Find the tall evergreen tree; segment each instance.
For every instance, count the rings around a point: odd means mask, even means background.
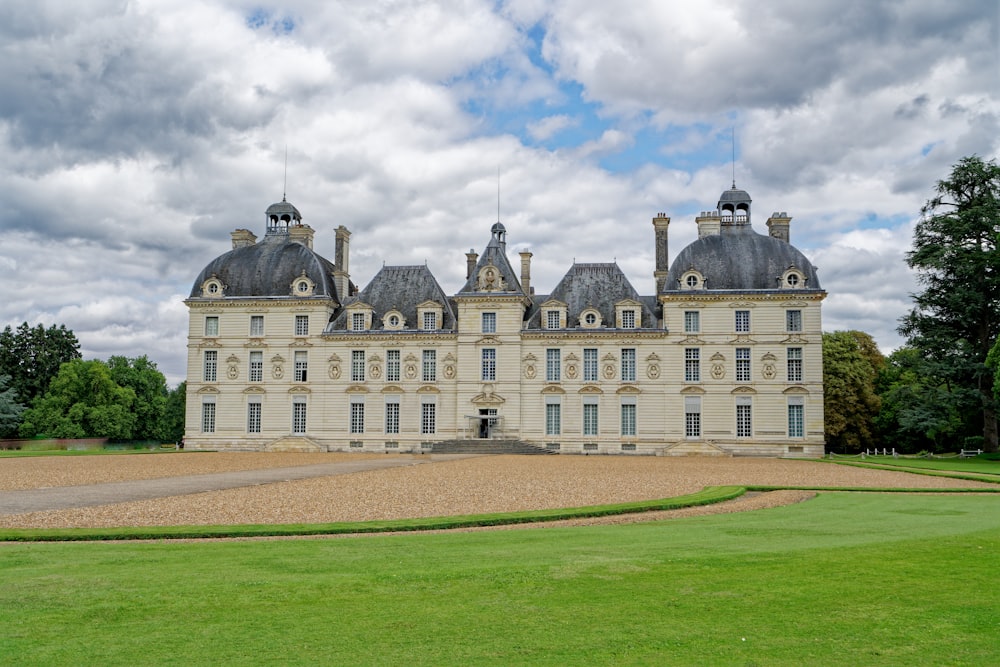
[[[40,324],[32,327],[25,321],[14,332],[9,325],[0,333],[0,374],[10,376],[10,386],[16,391],[20,404],[29,405],[37,397],[44,393],[64,362],[80,358],[79,343],[73,332],[62,325],[53,325],[46,329]]]
[[[0,437],[9,437],[16,434],[21,420],[21,415],[25,408],[17,400],[16,393],[13,389],[9,387],[10,376],[0,375]]]
[[[994,375],[986,366],[986,359],[1000,332],[1000,165],[973,156],[960,159],[947,179],[938,182],[935,196],[926,203],[914,234],[913,248],[906,256],[924,290],[913,295],[915,307],[901,322],[899,330],[921,354],[928,372],[940,379],[942,384],[954,390],[953,398],[961,402],[961,410],[981,415],[984,448],[991,452],[998,449],[997,400],[993,393]]]

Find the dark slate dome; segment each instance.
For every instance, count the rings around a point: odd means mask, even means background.
[[[255,244],[233,249],[211,261],[200,273],[194,282],[190,297],[195,298],[202,296],[202,285],[214,275],[224,285],[223,295],[227,297],[286,297],[291,295],[293,281],[303,275],[316,285],[312,295],[337,299],[333,264],[304,244],[290,240],[286,234],[267,235],[263,240]]]
[[[794,267],[805,277],[805,289],[821,289],[815,269],[807,258],[795,247],[784,241],[757,233],[748,225],[723,226],[720,233],[702,237],[684,248],[675,259],[669,270],[664,287],[665,291],[674,291],[680,289],[680,281],[685,272],[693,269],[701,273],[705,280],[705,288],[711,290],[775,290],[780,287],[779,280],[788,269]]]

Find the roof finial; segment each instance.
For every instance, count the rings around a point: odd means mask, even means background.
[[[282,201],[286,203],[287,185],[287,142],[285,147],[284,168],[283,191],[283,197]]]
[[[732,129],[731,139],[732,151],[732,189],[736,190],[735,177],[735,125],[730,129]]]
[[[497,222],[500,223],[500,167],[498,164],[497,171]]]

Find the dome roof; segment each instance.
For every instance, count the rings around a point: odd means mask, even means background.
[[[814,290],[821,289],[815,269],[807,258],[795,247],[784,241],[757,233],[748,225],[723,227],[720,234],[713,234],[700,238],[683,249],[675,259],[668,272],[663,291],[675,291],[680,289],[680,280],[687,271],[695,270],[705,278],[705,287],[710,290],[775,290],[780,288],[780,279],[790,267],[797,269],[805,278],[804,288]]]
[[[202,297],[202,285],[214,275],[224,285],[223,294],[227,297],[288,297],[291,293],[293,281],[303,276],[309,279],[314,285],[311,295],[337,299],[333,264],[304,244],[289,240],[288,235],[275,235],[255,244],[234,249],[214,259],[200,272],[193,285],[190,296],[194,298]]]
[[[281,202],[275,203],[268,207],[265,214],[269,218],[274,217],[278,219],[282,219],[282,217],[287,215],[289,220],[301,220],[301,215],[295,206],[283,199]]]
[[[723,192],[720,196],[719,202],[720,208],[723,203],[734,203],[732,204],[744,203],[748,204],[752,202],[750,195],[744,190],[736,188],[735,183],[734,183],[732,188]]]

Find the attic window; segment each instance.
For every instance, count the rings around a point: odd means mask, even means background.
[[[207,287],[209,293],[214,294],[218,292],[219,290],[219,286],[216,282],[211,282]]]
[[[383,317],[382,321],[384,329],[393,330],[401,330],[403,327],[404,319],[401,313],[397,310],[393,309],[386,313]]]
[[[214,298],[223,296],[223,291],[224,287],[217,277],[213,275],[210,279],[206,280],[202,285],[202,294],[206,297]]]
[[[584,328],[595,328],[600,326],[602,320],[599,312],[593,309],[588,309],[582,313],[581,321]]]
[[[683,289],[705,289],[704,282],[704,277],[698,272],[692,269],[686,272],[681,278],[681,285]]]
[[[297,289],[299,293],[305,293],[309,291],[309,283],[305,281],[299,281],[297,284]]]
[[[794,289],[799,289],[805,287],[806,282],[805,277],[798,269],[791,265],[788,270],[783,275],[781,280],[785,288]]]

